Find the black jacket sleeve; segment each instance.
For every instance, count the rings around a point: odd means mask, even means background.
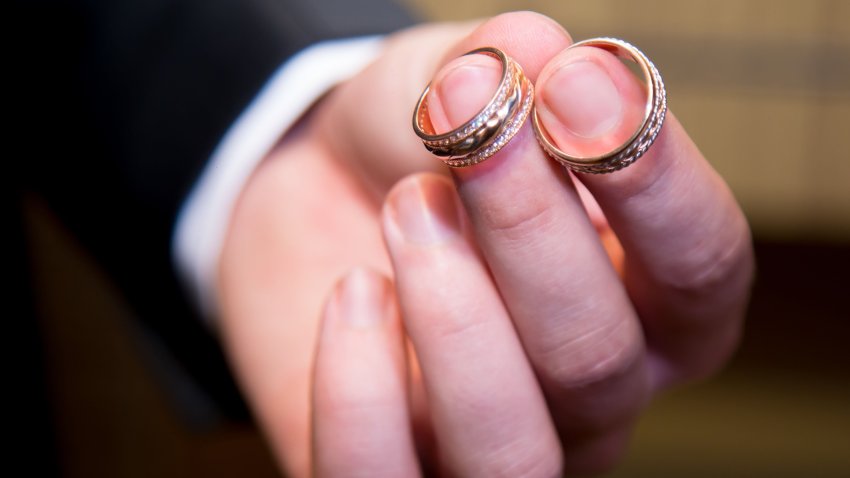
[[[177,210],[219,139],[276,68],[297,51],[319,40],[393,31],[410,23],[410,16],[390,0],[23,0],[14,3],[14,106],[20,128],[16,133],[20,157],[12,158],[22,185],[43,195],[62,220],[116,282],[144,323],[210,395],[229,411],[242,409],[216,340],[201,325],[181,291],[170,261],[170,239]]]

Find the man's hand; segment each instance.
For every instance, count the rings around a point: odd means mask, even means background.
[[[644,105],[644,89],[626,67],[608,53],[588,47],[563,52],[572,41],[562,27],[537,14],[513,12],[480,24],[416,28],[393,37],[379,60],[328,96],[257,170],[238,203],[221,258],[219,282],[223,336],[244,389],[281,463],[294,476],[356,474],[414,476],[422,469],[444,470],[453,475],[551,476],[604,469],[621,457],[635,418],[650,397],[668,385],[708,375],[724,363],[737,343],[753,268],[748,226],[734,199],[671,114],[652,149],[634,165],[613,174],[572,176],[544,155],[527,124],[507,147],[483,164],[446,174],[410,131],[410,114],[422,87],[433,77],[432,122],[445,132],[472,117],[496,89],[500,66],[479,55],[456,57],[479,46],[495,46],[514,58],[536,86],[540,118],[561,149],[584,153],[608,149],[634,132]]]

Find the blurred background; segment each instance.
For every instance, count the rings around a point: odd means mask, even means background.
[[[753,226],[759,269],[743,346],[727,370],[710,381],[675,390],[659,398],[641,420],[627,461],[610,477],[654,476],[769,477],[850,476],[850,255],[850,0],[534,0],[409,0],[404,2],[432,21],[471,19],[517,9],[536,10],[557,19],[577,40],[595,36],[616,36],[634,43],[650,56],[664,75],[672,108],[704,153],[731,185]],[[36,199],[28,204],[26,218],[33,254],[30,260],[41,331],[49,415],[43,419],[55,449],[44,451],[43,461],[56,456],[55,468],[67,477],[172,477],[277,476],[261,438],[251,424],[225,422],[212,426],[193,426],[175,412],[157,374],[151,371],[151,354],[134,339],[132,315],[110,283]]]

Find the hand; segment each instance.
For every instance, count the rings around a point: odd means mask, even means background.
[[[559,470],[588,472],[610,466],[622,453],[633,422],[646,400],[666,386],[709,374],[723,364],[737,342],[753,266],[747,223],[729,192],[671,114],[651,151],[633,165],[613,175],[571,177],[541,152],[527,124],[508,146],[484,164],[452,172],[453,183],[442,171],[410,132],[410,114],[415,99],[436,70],[432,121],[445,131],[467,120],[488,100],[498,81],[499,66],[478,55],[451,60],[478,46],[492,45],[514,57],[536,85],[541,119],[562,149],[593,150],[630,134],[643,105],[643,93],[628,69],[602,50],[584,48],[562,52],[572,40],[557,24],[539,15],[514,12],[477,25],[430,26],[394,36],[381,59],[331,94],[256,172],[237,206],[221,259],[219,291],[223,313],[222,333],[246,393],[283,466],[295,476],[365,473],[415,476],[423,466],[459,475],[557,475]],[[367,266],[348,275],[327,298],[335,280],[354,266]]]

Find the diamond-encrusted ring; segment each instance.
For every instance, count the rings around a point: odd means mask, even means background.
[[[648,150],[655,140],[662,127],[667,109],[666,91],[660,74],[652,62],[637,48],[623,40],[612,38],[595,38],[576,43],[570,47],[590,46],[606,50],[621,59],[631,61],[638,65],[646,82],[647,97],[643,121],[640,126],[628,140],[616,148],[602,155],[593,157],[580,157],[570,155],[559,149],[539,120],[536,109],[532,113],[532,125],[538,140],[542,147],[551,157],[574,171],[586,173],[611,173],[632,164]]]
[[[525,76],[520,65],[499,49],[491,47],[474,49],[464,55],[484,54],[500,60],[502,71],[501,79],[496,91],[488,103],[471,119],[457,128],[445,133],[437,134],[430,119],[428,100],[431,84],[427,85],[416,105],[413,116],[413,128],[427,149],[451,167],[462,167],[474,165],[487,159],[498,151],[509,142],[523,124],[531,110],[534,95],[533,86]]]

